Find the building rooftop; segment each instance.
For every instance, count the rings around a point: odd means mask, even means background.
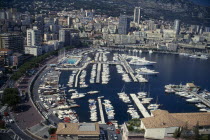
[[[0,52],[1,51],[7,52],[12,50],[5,48],[4,48],[0,48]]]
[[[199,126],[210,126],[210,113],[205,112],[201,113],[169,113],[168,111],[164,110],[154,110],[156,111],[152,111],[152,117],[149,117],[141,119],[141,120],[146,128],[159,128],[176,127],[181,127],[186,125],[187,124],[189,128],[193,128],[191,127],[196,126],[197,123],[199,123]]]
[[[73,134],[76,135],[98,135],[100,134],[99,125],[98,123],[59,123],[58,126],[56,133],[56,134],[69,135]]]

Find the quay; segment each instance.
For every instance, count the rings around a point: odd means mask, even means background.
[[[101,102],[101,100],[102,99],[98,98],[99,109],[100,111],[101,123],[104,124],[105,124],[105,122],[103,110]]]
[[[55,70],[80,70],[82,68],[72,68],[74,67],[70,68],[60,68],[56,67]]]
[[[101,67],[101,63],[99,63],[97,67],[97,72],[96,83],[100,83],[100,77]]]
[[[188,92],[191,94],[195,96],[204,104],[209,107],[210,107],[210,101],[204,98],[200,95],[196,93],[192,92]]]
[[[122,64],[125,69],[127,73],[129,73],[132,78],[134,82],[138,82],[138,81],[134,75],[133,73],[134,73],[133,69],[132,69],[125,59],[120,55],[119,56],[120,61],[121,59]]]
[[[94,64],[100,64],[98,63],[103,64],[116,65],[120,64],[119,65],[122,63],[112,61],[108,61],[104,62],[103,61],[99,62],[100,61],[93,61],[95,62],[90,62]]]
[[[80,74],[81,73],[81,69],[80,69],[76,76],[75,85],[76,88],[78,84],[79,73]]]
[[[150,115],[146,109],[140,101],[135,94],[130,94],[131,97],[135,103],[139,110],[145,118],[148,117],[150,117]]]

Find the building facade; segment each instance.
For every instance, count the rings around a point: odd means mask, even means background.
[[[141,8],[139,7],[135,7],[134,12],[134,22],[138,24],[140,23],[141,15]]]
[[[128,34],[128,31],[130,26],[130,22],[127,16],[128,15],[120,15],[119,19],[118,32],[120,34]]]
[[[28,29],[27,32],[27,46],[40,46],[42,41],[41,36],[41,31],[37,29],[33,28],[35,29]]]
[[[21,52],[19,53],[23,52],[24,49],[22,48],[24,48],[23,43],[24,45],[24,40],[22,36],[18,34],[4,33],[5,34],[0,34],[0,48],[3,49],[3,48],[5,49],[9,49],[13,51],[14,52]]]
[[[179,34],[180,30],[180,20],[176,19],[174,22],[174,30],[177,36]]]
[[[59,32],[59,41],[64,43],[64,46],[67,46],[72,44],[71,40],[72,42],[71,37],[71,29],[69,28],[62,28],[64,29],[60,29]]]

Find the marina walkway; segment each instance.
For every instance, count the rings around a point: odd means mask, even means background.
[[[194,95],[198,98],[199,98],[199,101],[200,99],[202,103],[209,107],[210,107],[210,101],[209,101],[201,96],[201,95],[198,94],[193,92],[189,92]]]
[[[101,67],[101,63],[99,63],[97,67],[97,72],[96,83],[100,83],[100,79]]]
[[[101,100],[102,99],[98,98],[99,109],[100,111],[101,123],[104,124],[105,124],[105,122],[103,110],[101,102]]]
[[[150,117],[150,115],[146,109],[140,101],[135,94],[130,94],[131,97],[135,103],[139,110],[145,118],[148,117]]]
[[[80,69],[76,76],[75,85],[76,88],[78,84],[79,73],[80,75],[81,71]]]
[[[126,60],[120,55],[119,54],[120,61],[121,59],[122,64],[125,69],[127,73],[129,73],[132,78],[134,82],[138,82],[138,81],[134,75],[133,73],[134,73],[133,69],[132,69]]]

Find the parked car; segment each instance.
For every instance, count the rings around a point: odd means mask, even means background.
[[[118,138],[116,134],[114,134],[114,139],[117,140]]]

